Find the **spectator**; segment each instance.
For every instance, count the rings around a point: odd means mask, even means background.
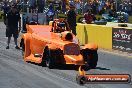
[[[76,34],[76,18],[75,7],[72,5],[70,5],[70,9],[67,14],[67,21],[69,25],[70,29],[71,31],[72,29],[72,32],[75,36]]]
[[[33,12],[33,11],[36,7],[36,1],[34,0],[29,0],[28,3],[29,7],[29,11],[32,12]],[[23,4],[22,7],[24,6]]]
[[[62,12],[65,13],[66,11],[66,0],[62,0]]]
[[[91,10],[87,10],[87,11],[84,15],[85,21],[87,24],[91,24],[92,22],[92,21],[96,20],[95,16],[91,13]]]
[[[128,14],[131,15],[132,5],[130,2],[128,5]]]
[[[80,9],[81,6],[79,1],[77,1],[76,4],[76,10],[77,14],[80,14],[81,10],[80,12],[81,7]]]
[[[95,14],[97,14],[97,10],[98,4],[96,1],[93,1],[92,7],[94,15]]]
[[[98,7],[98,13],[101,14],[101,9],[102,11],[103,5],[101,1],[100,0]]]
[[[52,4],[50,4],[49,9],[46,13],[47,19],[47,23],[49,23],[49,21],[53,21],[55,14],[55,12]]]
[[[6,15],[7,13],[10,9],[9,4],[8,6],[7,2],[4,2],[4,7],[3,5],[2,9],[4,13],[3,14],[4,23],[6,26]]]
[[[124,19],[124,20],[127,24],[129,20],[129,14],[127,13],[123,13]]]
[[[75,5],[75,4],[74,0],[69,0],[69,4],[71,5]]]
[[[90,2],[86,2],[84,5],[84,12],[88,11],[87,10],[87,9],[91,9],[91,7]]]
[[[37,0],[38,12],[38,13],[42,13],[44,9],[44,0]]]
[[[12,35],[13,35],[15,44],[17,46],[14,48],[19,49],[18,45],[17,44],[18,33],[19,33],[21,27],[21,23],[19,11],[18,13],[15,5],[13,5],[12,4],[11,9],[7,14],[6,25],[7,23],[6,33],[6,37],[8,37],[7,44],[6,50],[7,49],[9,49],[9,46]],[[19,31],[18,28],[18,21],[19,23]]]

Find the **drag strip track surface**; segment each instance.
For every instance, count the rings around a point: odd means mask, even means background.
[[[5,31],[5,26],[3,26],[3,23],[0,23],[0,46],[0,88],[119,88],[117,87],[124,88],[132,88],[132,85],[130,84],[87,84],[83,86],[76,84],[76,80],[75,80],[77,72],[72,65],[67,67],[65,66],[53,69],[48,69],[47,67],[43,67],[35,64],[29,63],[24,63],[20,50],[16,50],[13,41],[11,41],[10,49],[8,50],[5,49],[6,45]],[[99,60],[98,65],[96,69],[91,69],[86,72],[89,74],[111,74],[109,73],[117,74],[124,73],[132,75],[132,58],[129,58],[102,52],[99,51]]]

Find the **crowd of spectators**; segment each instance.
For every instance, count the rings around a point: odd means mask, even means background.
[[[67,4],[69,8],[69,5],[73,5],[75,8],[75,10],[76,14],[85,15],[86,15],[86,17],[94,17],[92,16],[88,16],[86,14],[88,11],[89,9],[91,12],[91,14],[96,15],[108,14],[113,17],[117,18],[117,16],[113,13],[121,12],[119,11],[124,12],[128,14],[127,17],[128,18],[131,14],[132,16],[132,7],[131,0],[123,1],[125,0],[69,0],[69,2],[65,2],[68,0],[63,0],[59,1],[57,0],[51,4],[51,2],[49,3],[45,3],[45,0],[41,0],[36,4],[35,0],[32,0],[32,1],[32,3],[30,2],[26,2],[28,6],[29,10],[30,13],[31,12],[35,10],[36,11],[37,11],[41,13],[46,12],[46,13],[51,12],[56,12],[54,13],[58,15],[55,15],[57,19],[59,13],[63,14],[67,13],[68,9],[67,8]],[[24,11],[24,8],[28,11],[26,6],[23,6],[23,4],[17,4],[22,6],[19,6],[19,9],[23,11]],[[52,10],[54,11],[50,11],[50,7],[51,5],[53,9]],[[45,11],[45,7],[49,8]],[[3,8],[5,7],[1,8],[4,9],[5,11],[7,10]],[[32,10],[29,9],[34,9]],[[31,0],[28,0],[30,1],[31,1]],[[41,3],[42,2],[44,3]]]
[[[68,3],[73,5],[75,6],[75,10],[77,14],[85,14],[83,13],[87,12],[88,9],[92,9],[93,14],[101,14],[99,15],[106,13],[107,13],[112,10],[120,11],[128,13],[130,15],[132,15],[132,5],[131,0],[69,0],[69,2],[66,2],[66,0],[62,0],[58,3],[58,7],[59,5],[60,7],[56,9],[59,9],[61,13],[65,13],[67,11],[66,7]],[[41,2],[38,2],[38,6],[34,6],[36,5],[34,4],[36,3],[35,0],[33,0],[32,3],[28,2],[28,5],[29,3],[30,7],[34,7],[32,6],[38,7],[38,10],[39,8],[40,12],[43,12],[43,8],[44,8],[46,4],[44,4],[45,0],[41,0]]]
[[[89,0],[84,2],[80,2],[85,0],[83,0],[79,1],[74,1],[75,2],[73,3],[73,1],[71,1],[70,0],[70,4],[74,4],[74,6],[75,4],[76,10],[76,11],[78,14],[85,13],[88,9],[92,9],[93,14],[96,14],[94,15],[99,14],[101,14],[99,15],[106,13],[107,13],[112,10],[125,12],[129,14],[130,15],[132,15],[132,3],[128,0],[127,1],[125,0],[124,1],[122,0],[118,1],[120,0],[97,0],[89,1]]]

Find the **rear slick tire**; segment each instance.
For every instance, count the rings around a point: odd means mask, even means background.
[[[92,55],[92,56],[91,60],[90,58],[88,64],[91,69],[95,69],[97,65],[98,60],[98,56],[97,51],[93,51],[91,55]]]
[[[84,60],[88,63],[84,66],[87,66],[92,69],[96,68],[98,60],[98,57],[97,50],[93,50],[87,49],[83,51],[83,54]]]

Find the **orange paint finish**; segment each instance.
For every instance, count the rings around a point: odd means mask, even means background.
[[[79,44],[74,42],[74,39],[77,39],[77,37],[73,35],[70,31],[66,31],[59,33],[51,32],[52,28],[52,26],[44,25],[26,25],[27,31],[27,33],[21,35],[23,36],[20,38],[24,40],[25,49],[24,52],[24,61],[29,61],[37,63],[41,63],[43,60],[41,59],[45,59],[44,54],[47,50],[47,49],[53,51],[51,50],[56,50],[57,52],[61,52],[62,55],[58,54],[52,54],[54,55],[50,58],[57,56],[58,55],[60,55],[61,59],[64,59],[60,61],[64,61],[65,62],[60,62],[62,63],[68,64],[81,65],[85,65],[85,62],[83,57],[80,53],[80,48]],[[88,44],[84,46],[83,49],[88,48],[93,49],[97,49],[97,46],[94,44]],[[37,55],[39,56],[34,56]],[[59,62],[59,61],[55,61],[58,62]],[[62,57],[63,55],[63,58]]]
[[[64,57],[67,65],[68,64],[73,64],[74,63],[76,65],[85,65],[84,62],[84,60],[81,54],[79,55],[64,55]]]
[[[86,44],[83,48],[84,49],[89,48],[87,49],[96,50],[98,49],[98,46],[94,43],[90,43]]]
[[[25,58],[25,57],[29,56],[31,53],[31,48],[29,44],[30,44],[30,38],[31,38],[30,34],[23,34],[21,39],[24,39],[25,46],[25,50],[26,50],[24,54],[24,60]]]

